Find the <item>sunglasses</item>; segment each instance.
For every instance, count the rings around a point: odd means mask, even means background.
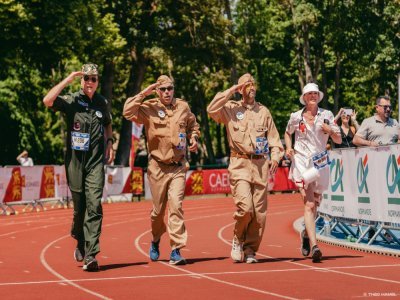
[[[162,92],[165,92],[166,90],[170,91],[174,90],[174,87],[173,86],[169,86],[167,87],[163,87],[158,89]]]
[[[90,80],[94,83],[98,82],[97,81],[97,77],[96,76],[92,76],[84,75],[83,80],[84,78],[85,83],[86,82]]]
[[[379,104],[377,105],[381,107],[385,110],[392,110],[392,106],[390,105],[381,105]]]

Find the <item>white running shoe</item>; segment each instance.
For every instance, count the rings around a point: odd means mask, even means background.
[[[255,255],[249,254],[251,255],[247,255],[245,260],[247,264],[258,263],[258,261],[255,257]]]
[[[242,245],[239,241],[236,236],[234,236],[232,242],[231,258],[236,262],[242,262],[243,260],[243,250]]]

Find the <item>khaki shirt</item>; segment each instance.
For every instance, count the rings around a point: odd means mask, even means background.
[[[185,158],[186,152],[186,139],[200,135],[199,126],[194,115],[191,111],[187,102],[180,99],[173,99],[171,105],[166,106],[157,98],[151,99],[147,101],[143,102],[144,96],[140,93],[125,102],[123,113],[124,117],[129,120],[140,124],[144,124],[148,145],[150,155],[157,161],[168,164],[180,161]]]
[[[227,130],[230,149],[238,153],[249,154],[254,154],[256,146],[256,137],[266,137],[268,142],[271,158],[278,163],[283,155],[283,147],[279,135],[269,111],[266,107],[256,101],[253,106],[246,105],[243,100],[237,101],[229,100],[232,94],[227,90],[216,95],[207,108],[207,112],[216,122],[225,124]]]

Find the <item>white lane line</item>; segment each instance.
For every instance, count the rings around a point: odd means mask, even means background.
[[[188,274],[192,276],[203,278],[208,280],[243,289],[267,295],[285,299],[298,299],[296,298],[290,297],[263,290],[258,289],[222,280],[198,273],[194,272],[172,265],[168,264],[169,263],[159,261],[158,263],[160,263],[166,266],[174,269]],[[139,243],[140,239],[145,235],[151,232],[151,230],[147,230],[149,231],[144,232],[135,239],[135,245],[138,251],[142,253],[144,256],[148,257],[147,253],[142,249]],[[212,215],[195,218],[185,220],[186,223],[188,221],[211,217],[216,217],[229,214],[231,213],[226,213],[224,214]]]
[[[125,276],[115,277],[86,278],[74,279],[68,279],[72,282],[82,283],[87,282],[128,280],[143,279],[155,279],[181,277],[193,277],[193,274],[168,274],[146,275]],[[292,272],[305,272],[314,271],[314,269],[308,268],[292,268],[290,269],[276,269],[240,271],[209,272],[196,273],[201,275],[220,276],[228,275],[259,274],[277,273]],[[6,282],[0,283],[0,286],[11,286],[28,285],[51,284],[57,283],[66,285],[64,280],[46,280],[42,281],[30,281],[24,282],[20,281],[16,282]],[[338,269],[347,269],[378,268],[384,268],[400,267],[400,263],[395,265],[376,265],[364,266],[366,265],[358,266],[347,266],[326,268],[326,271]],[[146,265],[140,266],[144,268],[150,268]]]
[[[61,282],[64,283],[68,284],[80,290],[99,298],[107,300],[112,299],[105,296],[85,288],[77,284],[58,273],[52,268],[50,266],[47,262],[45,258],[45,254],[48,249],[54,244],[65,238],[69,237],[69,235],[65,235],[51,242],[44,247],[40,255],[40,260],[44,267],[57,278],[61,279]]]
[[[393,280],[380,278],[376,277],[361,275],[345,272],[333,270],[332,268],[327,268],[308,266],[310,265],[295,262],[287,261],[283,261],[286,263],[292,264],[308,268],[317,271],[325,271],[353,277],[362,278],[366,279],[382,281],[382,282],[400,284],[400,281]],[[228,245],[231,245],[231,242],[227,240],[222,237],[222,233],[226,228],[230,226],[235,223],[230,223],[220,228],[218,232],[218,238],[222,241]],[[261,253],[257,253],[257,255],[263,257],[268,258],[274,260],[279,260],[279,258],[272,257]]]

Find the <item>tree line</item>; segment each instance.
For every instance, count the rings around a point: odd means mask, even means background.
[[[16,164],[15,156],[26,148],[37,164],[58,164],[63,162],[65,127],[63,116],[46,109],[41,100],[49,89],[73,71],[79,70],[83,63],[94,62],[100,66],[100,93],[112,102],[114,132],[118,142],[116,164],[127,165],[131,140],[131,123],[122,118],[122,108],[126,98],[139,92],[147,85],[153,83],[160,74],[167,74],[175,80],[175,95],[188,101],[202,128],[201,142],[205,145],[209,164],[228,152],[224,128],[210,120],[205,109],[216,93],[236,83],[239,76],[247,71],[254,75],[258,83],[257,100],[268,107],[282,136],[290,113],[301,108],[298,98],[305,83],[315,80],[326,95],[320,106],[337,112],[342,107],[352,107],[357,111],[359,121],[374,114],[374,98],[382,94],[390,95],[396,104],[400,49],[400,2],[389,0],[222,0],[150,0],[146,1],[110,0],[31,1],[1,0],[0,5],[0,133],[2,144],[0,148],[0,165]],[[66,88],[65,92],[79,90],[79,81]]]

